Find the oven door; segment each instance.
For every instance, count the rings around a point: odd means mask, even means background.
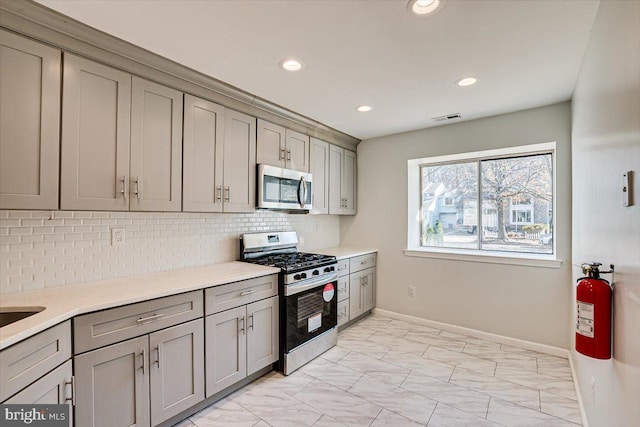
[[[337,281],[329,279],[314,287],[310,287],[297,293],[285,292],[284,303],[284,352],[288,352],[329,330],[337,325]]]
[[[311,174],[262,164],[258,166],[258,208],[307,211],[311,209],[312,185],[312,178]]]

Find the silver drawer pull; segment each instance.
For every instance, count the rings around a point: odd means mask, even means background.
[[[247,290],[249,291],[244,291],[240,293],[240,296],[245,296],[255,293],[255,290]]]
[[[366,260],[364,260],[359,263],[362,265],[368,264],[366,263],[369,261]]]
[[[162,313],[158,313],[160,314],[155,314],[151,316],[137,319],[136,322],[141,323],[143,323],[159,319],[161,317],[165,315]]]
[[[64,401],[67,402],[67,401],[71,401],[71,405],[74,406],[76,405],[76,393],[75,376],[71,376],[71,380],[69,381],[65,381],[64,384],[65,386],[70,385],[71,387],[71,397],[65,397]]]

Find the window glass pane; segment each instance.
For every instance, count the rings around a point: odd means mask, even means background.
[[[478,162],[462,163],[421,167],[421,212],[422,216],[421,231],[421,245],[429,247],[440,247],[474,249],[478,249],[477,174]]]
[[[548,254],[553,252],[552,208],[553,204],[552,160],[551,153],[521,157],[481,161],[483,224],[482,249],[515,252],[543,253]]]

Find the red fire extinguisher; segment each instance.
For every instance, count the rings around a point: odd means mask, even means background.
[[[600,263],[593,262],[580,265],[586,277],[578,278],[577,291],[576,336],[575,340],[576,350],[584,355],[599,359],[611,359],[612,313],[612,287],[608,281],[601,278],[599,274],[606,274],[615,272],[613,264],[610,271],[599,271]]]

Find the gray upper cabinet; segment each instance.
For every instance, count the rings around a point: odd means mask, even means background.
[[[4,31],[0,31],[0,124],[0,205],[0,209],[58,209],[58,184],[61,51]]]
[[[289,169],[305,172],[309,172],[309,151],[310,139],[307,135],[287,129],[286,132],[286,167]]]
[[[61,208],[72,210],[107,210],[120,211],[129,209],[128,191],[129,173],[131,87],[131,75],[127,73],[66,53],[64,59],[63,93],[62,106],[61,181]]]
[[[94,210],[180,211],[182,202],[182,93],[89,60],[65,53],[64,62],[62,117],[61,209]]]
[[[257,123],[257,163],[281,167],[286,167],[286,129],[281,126],[259,119],[258,118]]]
[[[290,130],[278,125],[259,119],[257,123],[257,163],[264,164],[296,170],[304,172],[309,172],[309,137],[301,133]]]
[[[140,211],[181,211],[182,167],[182,130],[183,94],[177,90],[133,76],[132,85],[131,130],[131,163],[130,170],[132,190],[130,209]]]
[[[224,200],[224,212],[254,212],[255,204],[256,166],[256,118],[236,111],[225,109],[224,148],[223,152],[224,166],[223,172]]]
[[[224,125],[224,107],[187,94],[184,99],[185,108],[184,113],[183,146],[184,151],[183,166],[183,210],[193,212],[222,212],[223,208],[222,198],[223,186],[223,147]]]
[[[356,213],[356,153],[333,145],[330,146],[329,171],[329,214],[335,214],[352,215]]]
[[[312,137],[310,140],[310,171],[313,181],[312,208],[310,213],[315,214],[329,214],[329,144],[325,142]]]
[[[190,95],[185,95],[184,137],[183,210],[194,212],[252,212],[255,207],[256,122],[255,118]]]

